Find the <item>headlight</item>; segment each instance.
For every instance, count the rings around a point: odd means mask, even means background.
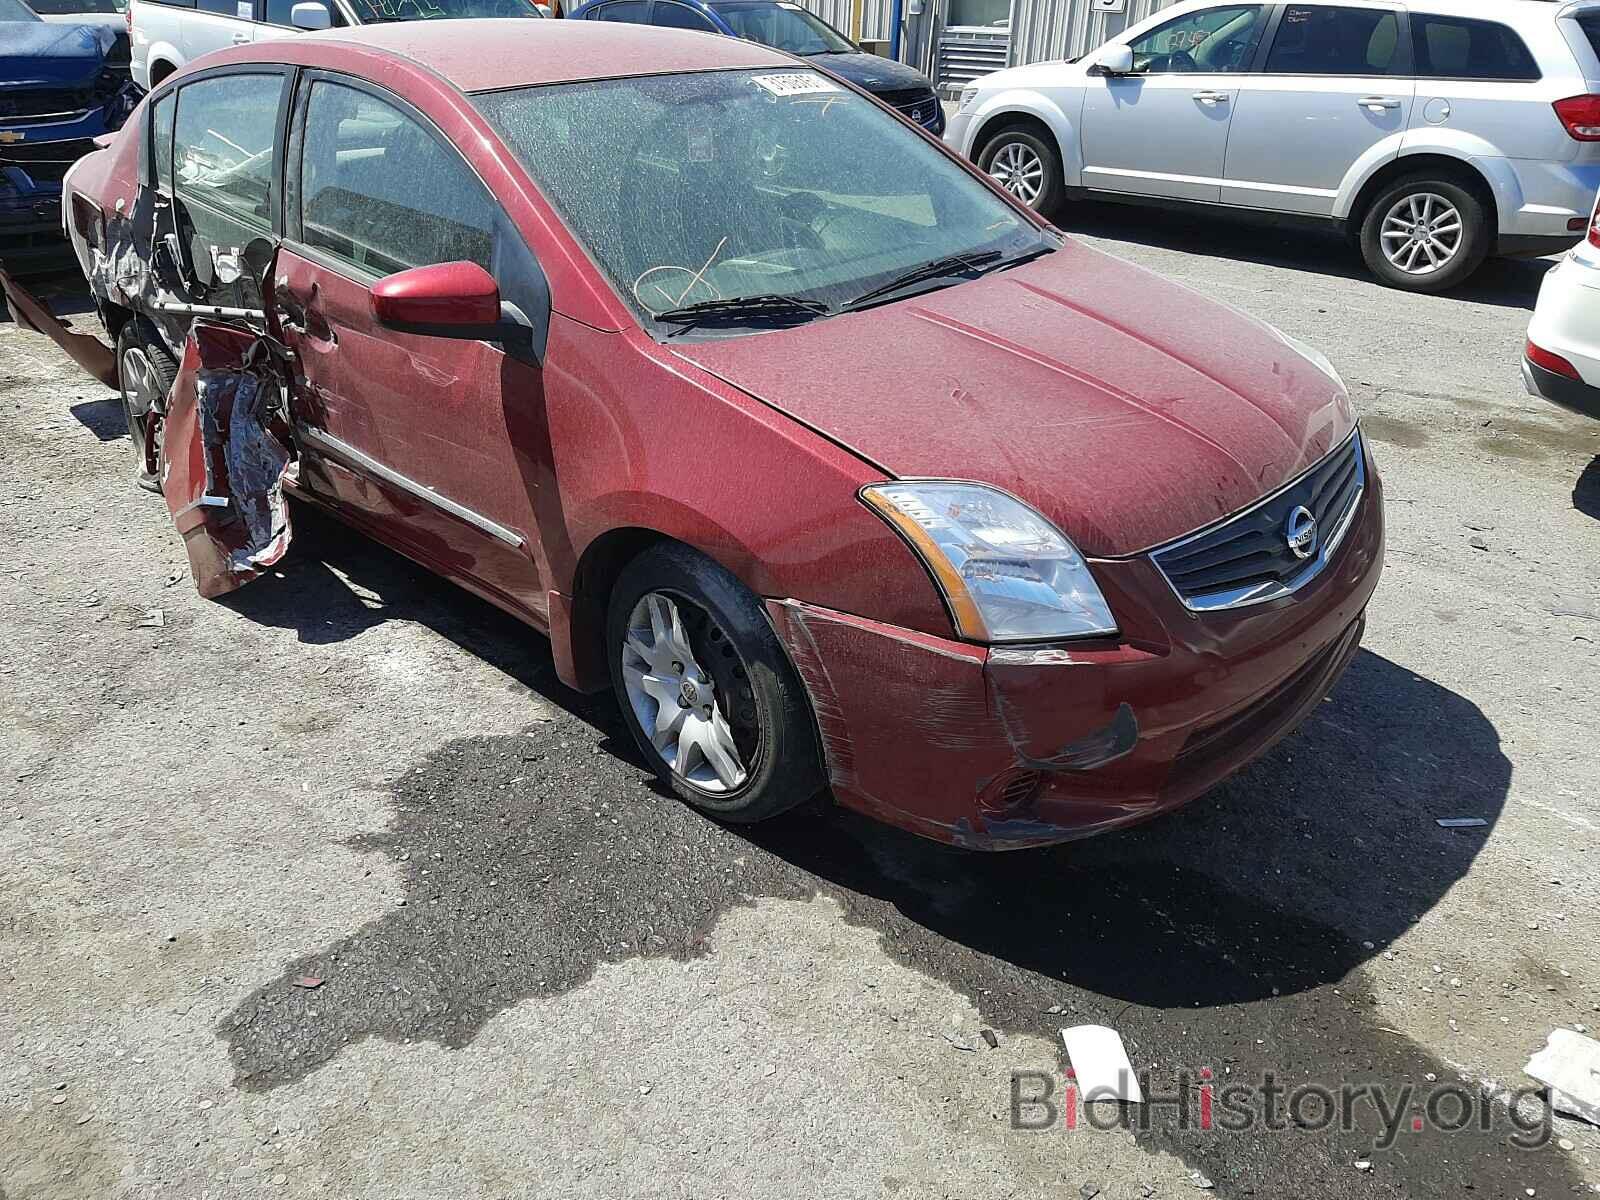
[[[950,606],[961,637],[984,642],[1032,641],[1114,634],[1117,625],[1081,554],[1039,513],[1002,491],[976,483],[918,481],[880,484],[865,488],[860,495],[908,540],[936,578]]]
[[[964,88],[960,94],[958,109],[958,113],[964,113],[976,102],[979,92],[977,87],[973,86]]]

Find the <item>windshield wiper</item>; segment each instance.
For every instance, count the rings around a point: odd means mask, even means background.
[[[842,311],[849,311],[868,306],[906,288],[916,284],[948,276],[976,277],[983,268],[1002,258],[999,251],[988,250],[948,256],[926,263],[858,296],[843,306]]]
[[[778,325],[799,324],[828,314],[832,311],[822,302],[789,295],[773,294],[760,294],[747,296],[709,300],[653,314],[654,319],[661,322],[682,325],[667,336],[676,336],[695,326],[711,323],[770,323]]]
[[[842,307],[840,311],[852,311],[879,303],[901,290],[912,285],[948,276],[958,276],[966,280],[1024,264],[1052,251],[1055,247],[1046,245],[1006,258],[998,251],[989,250],[951,256],[928,263],[859,296]]]

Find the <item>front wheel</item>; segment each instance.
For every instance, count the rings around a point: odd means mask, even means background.
[[[625,720],[649,766],[683,799],[714,817],[745,824],[774,816],[814,797],[824,785],[814,726],[806,696],[756,597],[721,566],[689,547],[667,542],[647,550],[625,568],[609,600],[607,635],[612,683]]]
[[[978,165],[991,179],[1017,199],[1046,218],[1053,216],[1063,201],[1065,186],[1059,152],[1050,140],[1026,128],[1017,127],[1002,130],[985,145],[979,157]]]
[[[1360,231],[1360,248],[1367,265],[1379,279],[1393,287],[1416,292],[1439,293],[1460,284],[1480,266],[1487,255],[1491,240],[1486,207],[1476,195],[1450,180],[1418,176],[1396,182],[1376,198],[1366,213]]]
[[[124,324],[117,336],[117,363],[122,406],[133,455],[136,483],[147,490],[160,492],[160,457],[164,418],[168,396],[177,374],[177,365],[152,328],[137,319]]]

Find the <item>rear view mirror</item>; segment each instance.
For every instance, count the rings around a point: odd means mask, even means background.
[[[527,317],[514,305],[502,302],[495,279],[476,262],[458,261],[415,268],[387,276],[371,286],[369,294],[373,315],[382,326],[401,332],[455,339],[502,342],[508,351],[526,357],[532,348],[532,327]]]
[[[292,6],[290,15],[291,25],[298,29],[310,31],[329,29],[332,24],[331,14],[327,6],[319,0],[301,0]]]
[[[1094,57],[1090,69],[1092,73],[1116,76],[1134,73],[1132,48],[1124,44],[1114,44],[1103,47]]]

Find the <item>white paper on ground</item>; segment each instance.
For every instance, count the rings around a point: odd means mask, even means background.
[[[1550,1105],[1557,1111],[1578,1117],[1592,1124],[1600,1125],[1600,1042],[1569,1029],[1555,1029],[1549,1036],[1546,1046],[1532,1057],[1525,1068],[1527,1074],[1550,1088]]]
[[[1095,1025],[1083,1025],[1061,1030],[1061,1036],[1074,1072],[1082,1103],[1108,1100],[1142,1103],[1141,1089],[1119,1034],[1111,1028]]]

